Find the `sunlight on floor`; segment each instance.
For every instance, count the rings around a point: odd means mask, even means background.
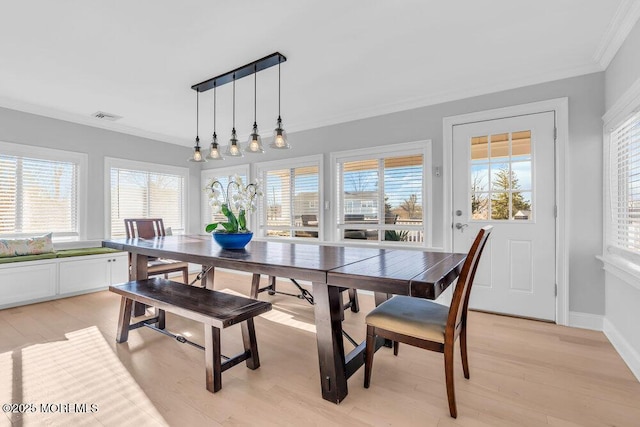
[[[109,346],[97,327],[94,326],[65,334],[67,340],[39,344],[0,354],[0,403],[26,403],[21,409],[26,413],[4,413],[1,417],[7,417],[14,426],[41,425],[129,425],[168,425]]]
[[[259,316],[267,320],[287,326],[288,326],[316,334],[316,328],[315,324],[305,322],[294,319],[294,315],[290,314],[275,307],[272,307],[272,310]],[[239,296],[247,296],[243,294],[227,288],[219,290],[219,291]]]

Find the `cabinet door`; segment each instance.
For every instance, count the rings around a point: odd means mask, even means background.
[[[0,271],[0,308],[6,305],[31,301],[51,297],[56,294],[56,279],[57,265],[55,262],[47,263],[42,263],[39,261],[35,263],[24,262],[16,263],[16,266],[4,266]]]
[[[60,262],[59,269],[59,276],[60,284],[59,291],[60,295],[95,290],[105,289],[109,286],[111,277],[111,261],[112,257],[93,257],[85,256],[75,260],[64,261]]]
[[[128,253],[120,253],[112,257],[110,265],[111,269],[111,285],[124,283],[129,281],[129,262]]]

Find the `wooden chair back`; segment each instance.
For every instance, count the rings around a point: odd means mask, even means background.
[[[468,302],[473,282],[480,259],[488,238],[494,226],[484,226],[478,233],[470,249],[457,282],[450,307],[445,332],[445,342],[449,340],[455,339],[457,333],[459,333],[462,322],[466,322],[468,306]]]
[[[136,219],[124,219],[127,238],[154,238],[160,236],[165,236],[166,234],[162,218],[138,218]]]

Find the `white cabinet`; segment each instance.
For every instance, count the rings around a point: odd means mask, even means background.
[[[128,281],[128,256],[127,252],[86,256],[64,259],[60,259],[59,266],[59,295],[73,294],[106,289],[110,285]]]
[[[32,301],[48,299],[55,296],[57,289],[57,259],[50,260],[23,262],[18,263],[4,264],[0,270],[0,308],[9,305],[18,305],[18,303],[25,301]]]

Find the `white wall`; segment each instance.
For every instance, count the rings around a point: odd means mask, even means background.
[[[228,159],[223,163],[225,167],[245,163],[324,153],[325,175],[325,188],[330,189],[329,152],[429,139],[433,142],[433,167],[443,167],[442,125],[444,117],[562,97],[569,97],[569,144],[567,156],[569,160],[568,207],[570,213],[569,264],[570,311],[600,315],[604,314],[604,277],[601,267],[595,256],[601,253],[602,241],[602,132],[601,117],[604,112],[604,73],[596,73],[532,86],[365,119],[289,134],[289,140],[294,148],[286,152],[271,150],[257,158],[247,156],[242,159]],[[443,199],[442,178],[432,175],[433,183],[434,224],[433,246],[442,246],[444,230],[442,212],[439,207]],[[327,190],[324,200],[331,201],[332,195]],[[217,164],[207,163],[204,168],[214,168]],[[286,113],[283,117],[286,126]]]
[[[36,152],[38,147],[46,147],[88,154],[88,195],[87,206],[88,212],[87,235],[82,238],[89,240],[105,238],[105,230],[104,157],[112,157],[185,167],[189,167],[188,202],[189,206],[187,224],[189,232],[198,232],[200,196],[200,168],[198,164],[193,164],[186,161],[191,152],[189,148],[63,121],[7,109],[0,108],[0,141],[9,142],[32,146]]]
[[[609,270],[605,276],[605,296],[606,302],[604,324],[604,331],[636,376],[640,381],[640,275],[625,274],[611,265],[606,265]],[[605,73],[606,103],[607,111],[615,111],[629,99],[625,96],[632,87],[637,87],[640,83],[640,22],[637,22]],[[619,273],[614,275],[611,271]]]

